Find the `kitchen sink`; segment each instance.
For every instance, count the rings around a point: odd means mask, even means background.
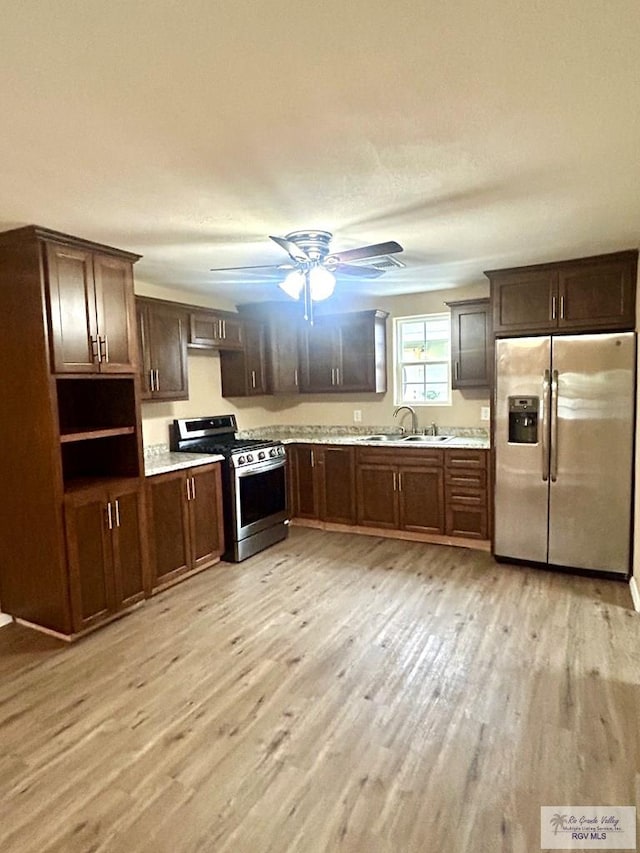
[[[357,440],[364,441],[397,441],[404,440],[404,436],[397,434],[373,434],[375,435],[365,436],[360,438]]]
[[[437,435],[435,436],[431,435],[413,434],[403,437],[401,440],[405,442],[412,442],[426,444],[437,444],[452,440],[454,436]]]

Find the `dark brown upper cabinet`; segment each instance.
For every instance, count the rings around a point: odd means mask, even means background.
[[[300,344],[300,390],[308,393],[331,392],[371,392],[380,393],[386,391],[386,312],[374,310],[333,315],[317,315],[313,326],[307,326],[302,330]]]
[[[133,276],[131,255],[123,257],[95,252],[79,244],[42,241],[45,262],[46,278],[51,324],[51,347],[53,372],[58,373],[134,373],[139,369],[135,333]]]
[[[222,392],[222,396],[226,397],[263,395],[269,393],[266,363],[265,330],[263,323],[246,321],[244,325],[244,344],[242,350],[232,351],[221,351],[220,356]]]
[[[188,370],[187,359],[188,313],[177,304],[138,297],[136,303],[141,356],[141,395],[144,400],[188,400]]]
[[[629,251],[527,267],[487,271],[491,286],[491,300],[493,308],[493,332],[500,336],[565,331],[588,332],[633,330],[635,326],[635,304],[638,250]]]
[[[194,348],[220,350],[228,349],[233,350],[241,350],[243,346],[243,325],[240,319],[229,312],[222,312],[203,310],[194,311],[189,313],[189,346]]]
[[[242,316],[261,323],[264,328],[265,340],[267,383],[270,395],[297,395],[300,390],[299,378],[300,368],[298,343],[302,319],[300,306],[294,303],[266,302],[241,305],[237,307]]]
[[[445,303],[451,308],[451,344],[452,388],[459,389],[482,387],[489,387],[491,383],[492,337],[491,311],[490,300],[486,298],[471,300],[464,300]]]

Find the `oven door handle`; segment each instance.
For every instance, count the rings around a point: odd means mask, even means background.
[[[245,468],[236,469],[236,476],[241,477],[250,476],[259,473],[273,470],[279,468],[284,467],[286,463],[285,459],[280,458],[269,464],[261,463],[257,465]]]

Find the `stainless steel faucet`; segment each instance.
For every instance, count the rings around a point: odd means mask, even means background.
[[[434,422],[432,422],[430,427],[431,429],[431,435],[435,437],[438,433],[437,432],[437,424]]]
[[[407,405],[403,405],[396,408],[393,413],[393,417],[397,417],[398,413],[404,410],[410,412],[412,420],[412,425],[411,429],[413,435],[418,433],[418,419],[415,410],[411,406]]]

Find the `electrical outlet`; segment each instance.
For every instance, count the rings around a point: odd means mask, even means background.
[[[488,406],[482,406],[480,409],[480,420],[483,421],[489,421],[490,419],[490,407]]]
[[[362,420],[362,414],[361,410],[354,410],[353,413],[353,418],[354,422],[361,422]]]

